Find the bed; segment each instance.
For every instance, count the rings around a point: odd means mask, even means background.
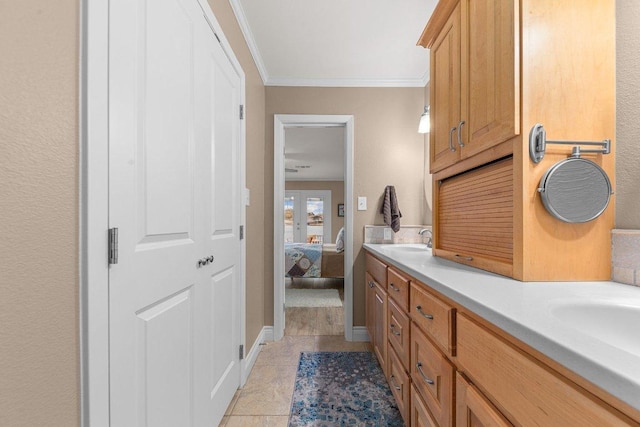
[[[291,243],[285,243],[285,273],[286,277],[325,278],[342,278],[344,275],[344,252],[337,252],[335,244]]]

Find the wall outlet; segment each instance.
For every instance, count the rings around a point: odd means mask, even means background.
[[[362,196],[358,196],[358,201],[357,210],[360,211],[366,211],[367,209],[367,197]]]
[[[384,228],[384,237],[383,237],[385,241],[390,240],[392,240],[392,232],[391,228]]]

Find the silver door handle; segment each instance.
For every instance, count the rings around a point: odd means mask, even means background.
[[[455,152],[456,150],[455,146],[453,146],[452,141],[452,136],[454,132],[455,132],[457,128],[456,127],[452,127],[450,130],[449,139],[449,147],[451,152]]]
[[[417,311],[424,317],[429,320],[433,320],[434,319],[433,315],[428,314],[422,311],[422,307],[419,305],[417,305],[416,308]]]
[[[416,367],[418,371],[422,377],[425,382],[430,385],[434,385],[434,381],[427,377],[422,370],[422,364],[419,360],[416,365]]]
[[[465,123],[465,121],[463,120],[461,120],[458,125],[458,143],[460,147],[464,147],[465,145],[462,140],[462,127]]]
[[[213,257],[215,256],[211,255],[210,256],[202,258],[197,261],[197,268],[200,268],[209,264],[213,262],[215,258]]]

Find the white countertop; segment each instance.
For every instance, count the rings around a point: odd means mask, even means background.
[[[365,248],[383,260],[430,286],[435,290],[494,324],[521,341],[527,344],[640,411],[640,306],[640,288],[608,281],[596,282],[522,282],[432,256],[430,250],[414,251],[400,256],[383,244],[363,244]],[[577,306],[588,314],[589,307],[593,307],[594,316],[607,317],[607,323],[596,318],[580,322],[574,322],[563,319]],[[608,323],[616,323],[616,328],[611,328]],[[611,310],[599,311],[603,307]]]

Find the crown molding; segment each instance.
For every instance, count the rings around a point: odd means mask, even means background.
[[[309,79],[301,78],[270,78],[265,82],[265,86],[285,86],[308,87],[423,87],[426,85],[424,77],[416,79],[368,79],[346,78]],[[426,75],[428,76],[428,71]]]
[[[263,84],[267,85],[266,83],[269,79],[266,68],[249,25],[243,8],[240,0],[229,0],[230,4],[235,15],[246,42],[262,80]]]

